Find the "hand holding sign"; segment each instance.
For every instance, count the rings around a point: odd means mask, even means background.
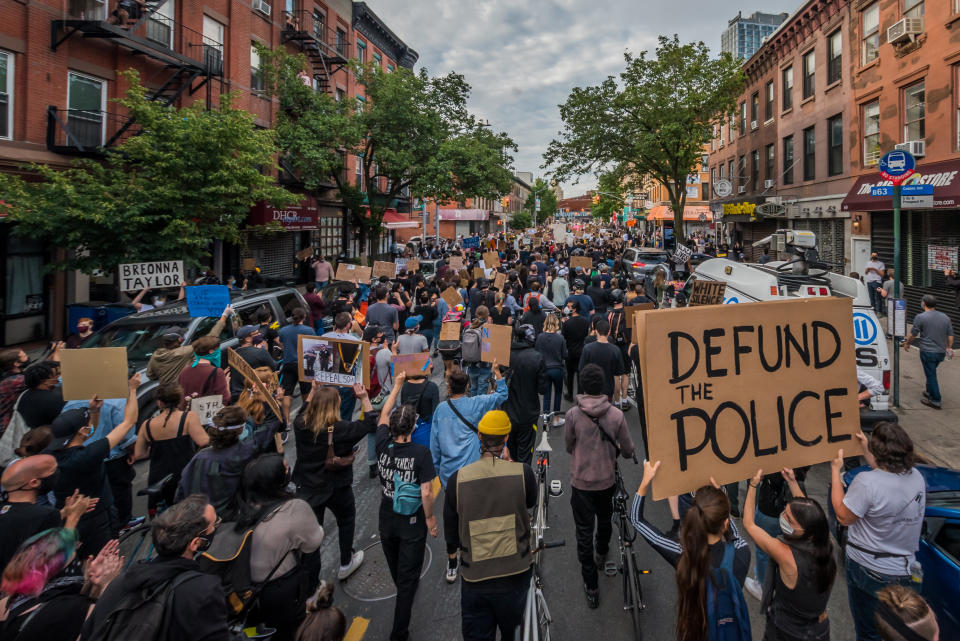
[[[191,317],[219,317],[230,304],[230,298],[229,287],[222,285],[202,285],[187,287],[185,291],[188,311]]]

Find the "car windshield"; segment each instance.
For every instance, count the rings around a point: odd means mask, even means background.
[[[162,346],[162,337],[165,333],[184,328],[174,323],[158,319],[154,321],[129,322],[119,323],[104,329],[90,337],[83,343],[82,347],[126,347],[128,361],[145,361],[149,360],[154,351]]]
[[[639,262],[652,263],[656,263],[665,262],[667,259],[667,253],[663,252],[639,252],[636,256],[635,260]]]

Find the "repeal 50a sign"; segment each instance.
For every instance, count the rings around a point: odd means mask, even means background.
[[[635,318],[635,330],[640,350],[651,461],[661,460],[662,468],[652,483],[655,500],[694,490],[710,482],[729,483],[749,478],[760,468],[768,472],[822,462],[835,457],[840,447],[852,456],[861,450],[853,435],[859,430],[858,393],[851,303],[850,299],[825,298],[639,312]]]

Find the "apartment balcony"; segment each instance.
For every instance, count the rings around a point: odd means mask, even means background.
[[[72,109],[60,109],[54,105],[47,108],[47,129],[46,136],[47,148],[51,151],[62,154],[85,156],[102,156],[106,148],[114,146],[139,132],[139,127],[133,127],[129,124],[129,116],[103,111]]]

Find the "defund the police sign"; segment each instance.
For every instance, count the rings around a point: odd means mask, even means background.
[[[673,309],[638,313],[635,330],[640,348],[651,461],[661,460],[661,468],[652,485],[655,500],[694,490],[710,482],[729,483],[749,478],[761,468],[767,472],[822,462],[835,457],[839,448],[852,456],[861,450],[854,436],[859,428],[855,347],[850,299],[829,298]]]

